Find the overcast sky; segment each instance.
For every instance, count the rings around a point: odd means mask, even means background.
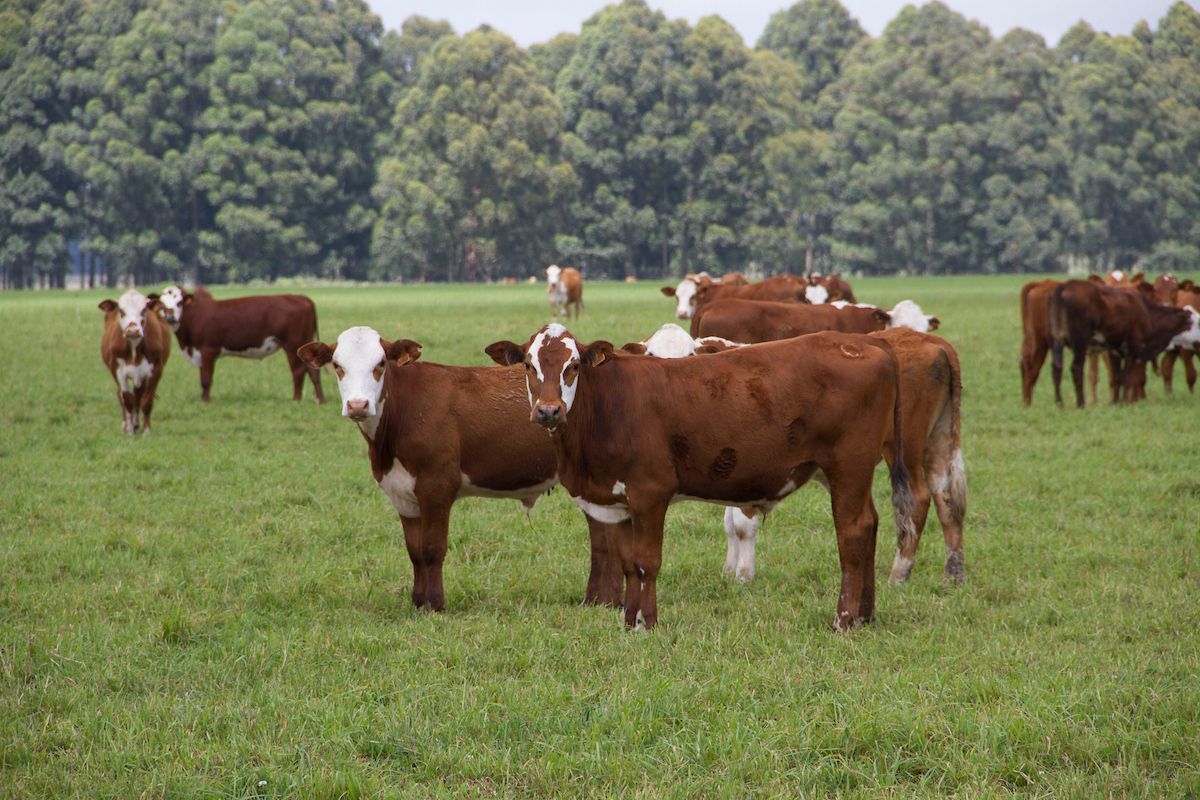
[[[579,32],[582,22],[608,3],[603,0],[556,0],[552,2],[481,0],[367,0],[389,29],[398,29],[405,18],[415,14],[449,21],[459,35],[486,23],[514,38],[522,47],[545,41],[562,32]],[[1077,21],[1084,18],[1094,29],[1116,34],[1128,34],[1139,19],[1146,19],[1155,28],[1171,4],[1169,0],[956,0],[945,0],[946,4],[968,18],[980,20],[996,37],[1017,26],[1040,33],[1051,46]],[[792,5],[788,0],[647,0],[650,6],[661,10],[670,18],[684,17],[693,23],[703,16],[718,14],[733,25],[751,47],[756,42],[772,13]],[[899,0],[841,0],[871,35],[878,36],[906,3]]]

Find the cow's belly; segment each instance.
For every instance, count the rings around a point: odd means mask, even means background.
[[[231,350],[223,347],[221,350],[221,355],[226,355],[245,358],[262,359],[276,352],[280,348],[280,344],[279,340],[269,335],[260,346],[249,348],[242,350]]]
[[[149,378],[152,372],[152,366],[148,359],[144,359],[136,363],[129,363],[122,359],[116,359],[117,367],[116,374],[118,382],[123,389],[136,389]]]
[[[474,484],[466,474],[462,473],[462,482],[457,497],[478,497],[519,500],[530,505],[553,488],[558,482],[556,477],[525,487],[508,490],[498,490]]]

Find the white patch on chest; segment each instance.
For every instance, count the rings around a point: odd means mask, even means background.
[[[622,504],[603,505],[589,502],[580,497],[572,497],[575,502],[588,516],[597,521],[606,524],[616,524],[629,519],[628,505]]]
[[[137,363],[128,363],[123,359],[116,359],[117,367],[116,374],[119,384],[128,389],[137,389],[152,374],[152,366],[148,359],[143,359]]]
[[[415,477],[408,472],[396,458],[392,467],[378,482],[380,487],[391,502],[400,516],[410,518],[420,518],[419,504],[415,495]]]
[[[274,337],[268,336],[259,347],[239,351],[235,351],[224,348],[221,349],[221,355],[230,355],[238,357],[260,359],[264,358],[272,354],[278,350],[280,346],[279,341]]]
[[[615,496],[618,495],[624,496],[626,493],[626,487],[625,483],[620,481],[616,481],[613,487],[612,492]]]

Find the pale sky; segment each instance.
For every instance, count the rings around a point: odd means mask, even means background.
[[[522,46],[543,42],[562,32],[578,33],[583,21],[608,4],[605,0],[558,0],[554,2],[510,0],[366,0],[388,29],[399,29],[405,18],[415,14],[449,21],[459,35],[486,23],[510,36]],[[996,38],[1016,26],[1039,32],[1051,47],[1077,20],[1084,19],[1097,30],[1115,34],[1129,34],[1140,19],[1146,19],[1155,29],[1173,0],[1006,0],[944,0],[949,7],[986,25]],[[703,16],[717,14],[732,24],[750,47],[756,43],[771,14],[793,4],[787,0],[647,0],[650,7],[662,10],[669,18],[685,18],[694,23]],[[907,3],[900,0],[842,0],[843,4],[871,35],[877,36]]]

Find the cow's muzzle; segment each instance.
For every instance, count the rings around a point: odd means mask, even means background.
[[[544,427],[553,429],[563,422],[563,411],[561,405],[556,403],[551,404],[541,403],[537,403],[534,408],[531,416],[531,420]]]
[[[351,419],[356,420],[361,420],[366,419],[369,415],[369,401],[365,399],[357,399],[355,400],[348,400],[345,405],[345,415]]]
[[[127,339],[139,339],[143,337],[143,332],[140,327],[130,325],[125,328],[124,335]]]

